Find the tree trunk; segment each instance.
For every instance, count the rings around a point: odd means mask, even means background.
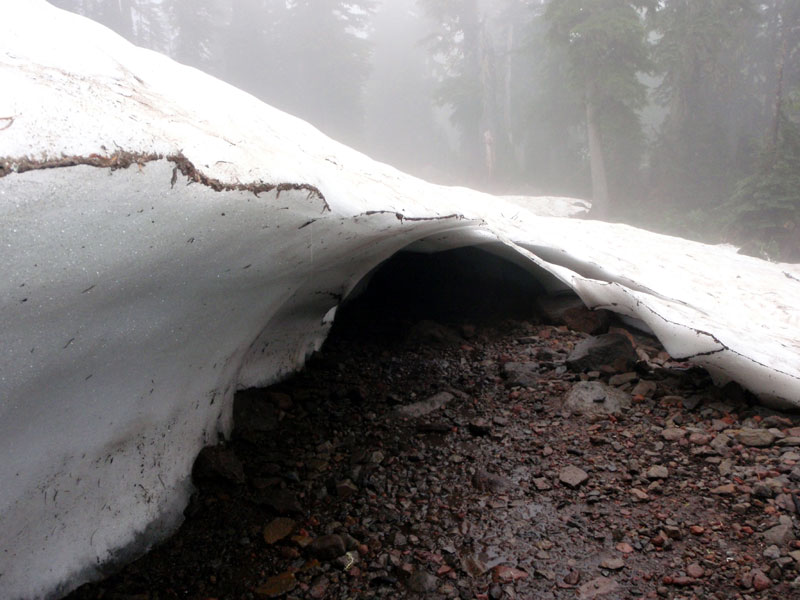
[[[505,64],[504,101],[504,125],[509,147],[513,150],[514,142],[512,114],[512,85],[513,79],[512,66],[512,62],[514,47],[514,25],[509,23],[507,33]]]
[[[593,217],[602,220],[607,218],[609,213],[609,197],[604,152],[602,146],[598,124],[596,120],[594,101],[590,93],[586,100],[586,118],[592,187],[592,204],[591,213]]]
[[[772,161],[776,160],[778,148],[783,98],[784,73],[786,60],[788,53],[787,28],[784,21],[781,31],[781,39],[780,48],[777,60],[777,77],[771,128],[770,145],[770,151],[772,154]]]

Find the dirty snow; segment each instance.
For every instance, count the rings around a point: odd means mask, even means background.
[[[4,3],[0,30],[0,115],[9,126],[0,132],[0,192],[0,328],[4,340],[0,364],[0,532],[0,585],[6,598],[55,596],[98,572],[98,566],[145,547],[176,527],[190,490],[189,471],[198,449],[230,430],[232,394],[237,387],[267,383],[296,368],[324,340],[335,307],[373,267],[411,243],[425,250],[483,244],[519,263],[542,266],[591,305],[609,308],[647,324],[672,354],[710,368],[720,380],[734,379],[777,406],[800,406],[800,268],[738,256],[730,248],[712,247],[615,225],[569,218],[584,213],[586,204],[568,199],[501,199],[466,189],[436,186],[411,177],[324,137],[316,129],[200,72],[135,47],[97,24],[51,7],[42,0]],[[138,164],[118,169],[84,165],[18,172],[33,161],[85,162],[94,156],[113,166],[124,156],[138,156]],[[203,175],[228,188],[218,192],[176,170],[176,157],[184,157]],[[289,184],[257,195],[240,187]]]

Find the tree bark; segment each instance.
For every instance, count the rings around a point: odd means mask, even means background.
[[[596,120],[596,115],[594,101],[590,93],[586,100],[586,118],[592,187],[592,204],[591,213],[593,217],[603,220],[607,218],[609,213],[609,199],[605,159],[598,124]]]

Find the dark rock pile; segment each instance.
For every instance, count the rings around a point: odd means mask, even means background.
[[[800,502],[800,419],[759,407],[737,386],[714,387],[705,372],[672,360],[653,339],[617,326],[597,337],[556,324],[541,324],[534,319],[493,322],[399,324],[391,333],[384,319],[379,336],[361,312],[344,314],[328,342],[299,375],[268,390],[251,390],[236,397],[236,431],[228,444],[201,452],[194,471],[197,488],[180,531],[174,537],[106,581],[81,587],[70,598],[166,599],[171,598],[461,598],[465,599],[800,598],[800,543],[797,539]],[[569,305],[569,322],[598,334],[596,318]],[[609,328],[604,314],[601,332]]]

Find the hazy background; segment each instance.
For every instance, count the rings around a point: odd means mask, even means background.
[[[571,195],[595,200],[595,216],[712,242],[728,241],[744,246],[747,252],[786,261],[800,262],[800,4],[799,0],[218,0],[50,0],[53,4],[98,20],[133,41],[208,72],[306,120],[337,139],[408,172],[439,183],[462,184],[497,193]]]

